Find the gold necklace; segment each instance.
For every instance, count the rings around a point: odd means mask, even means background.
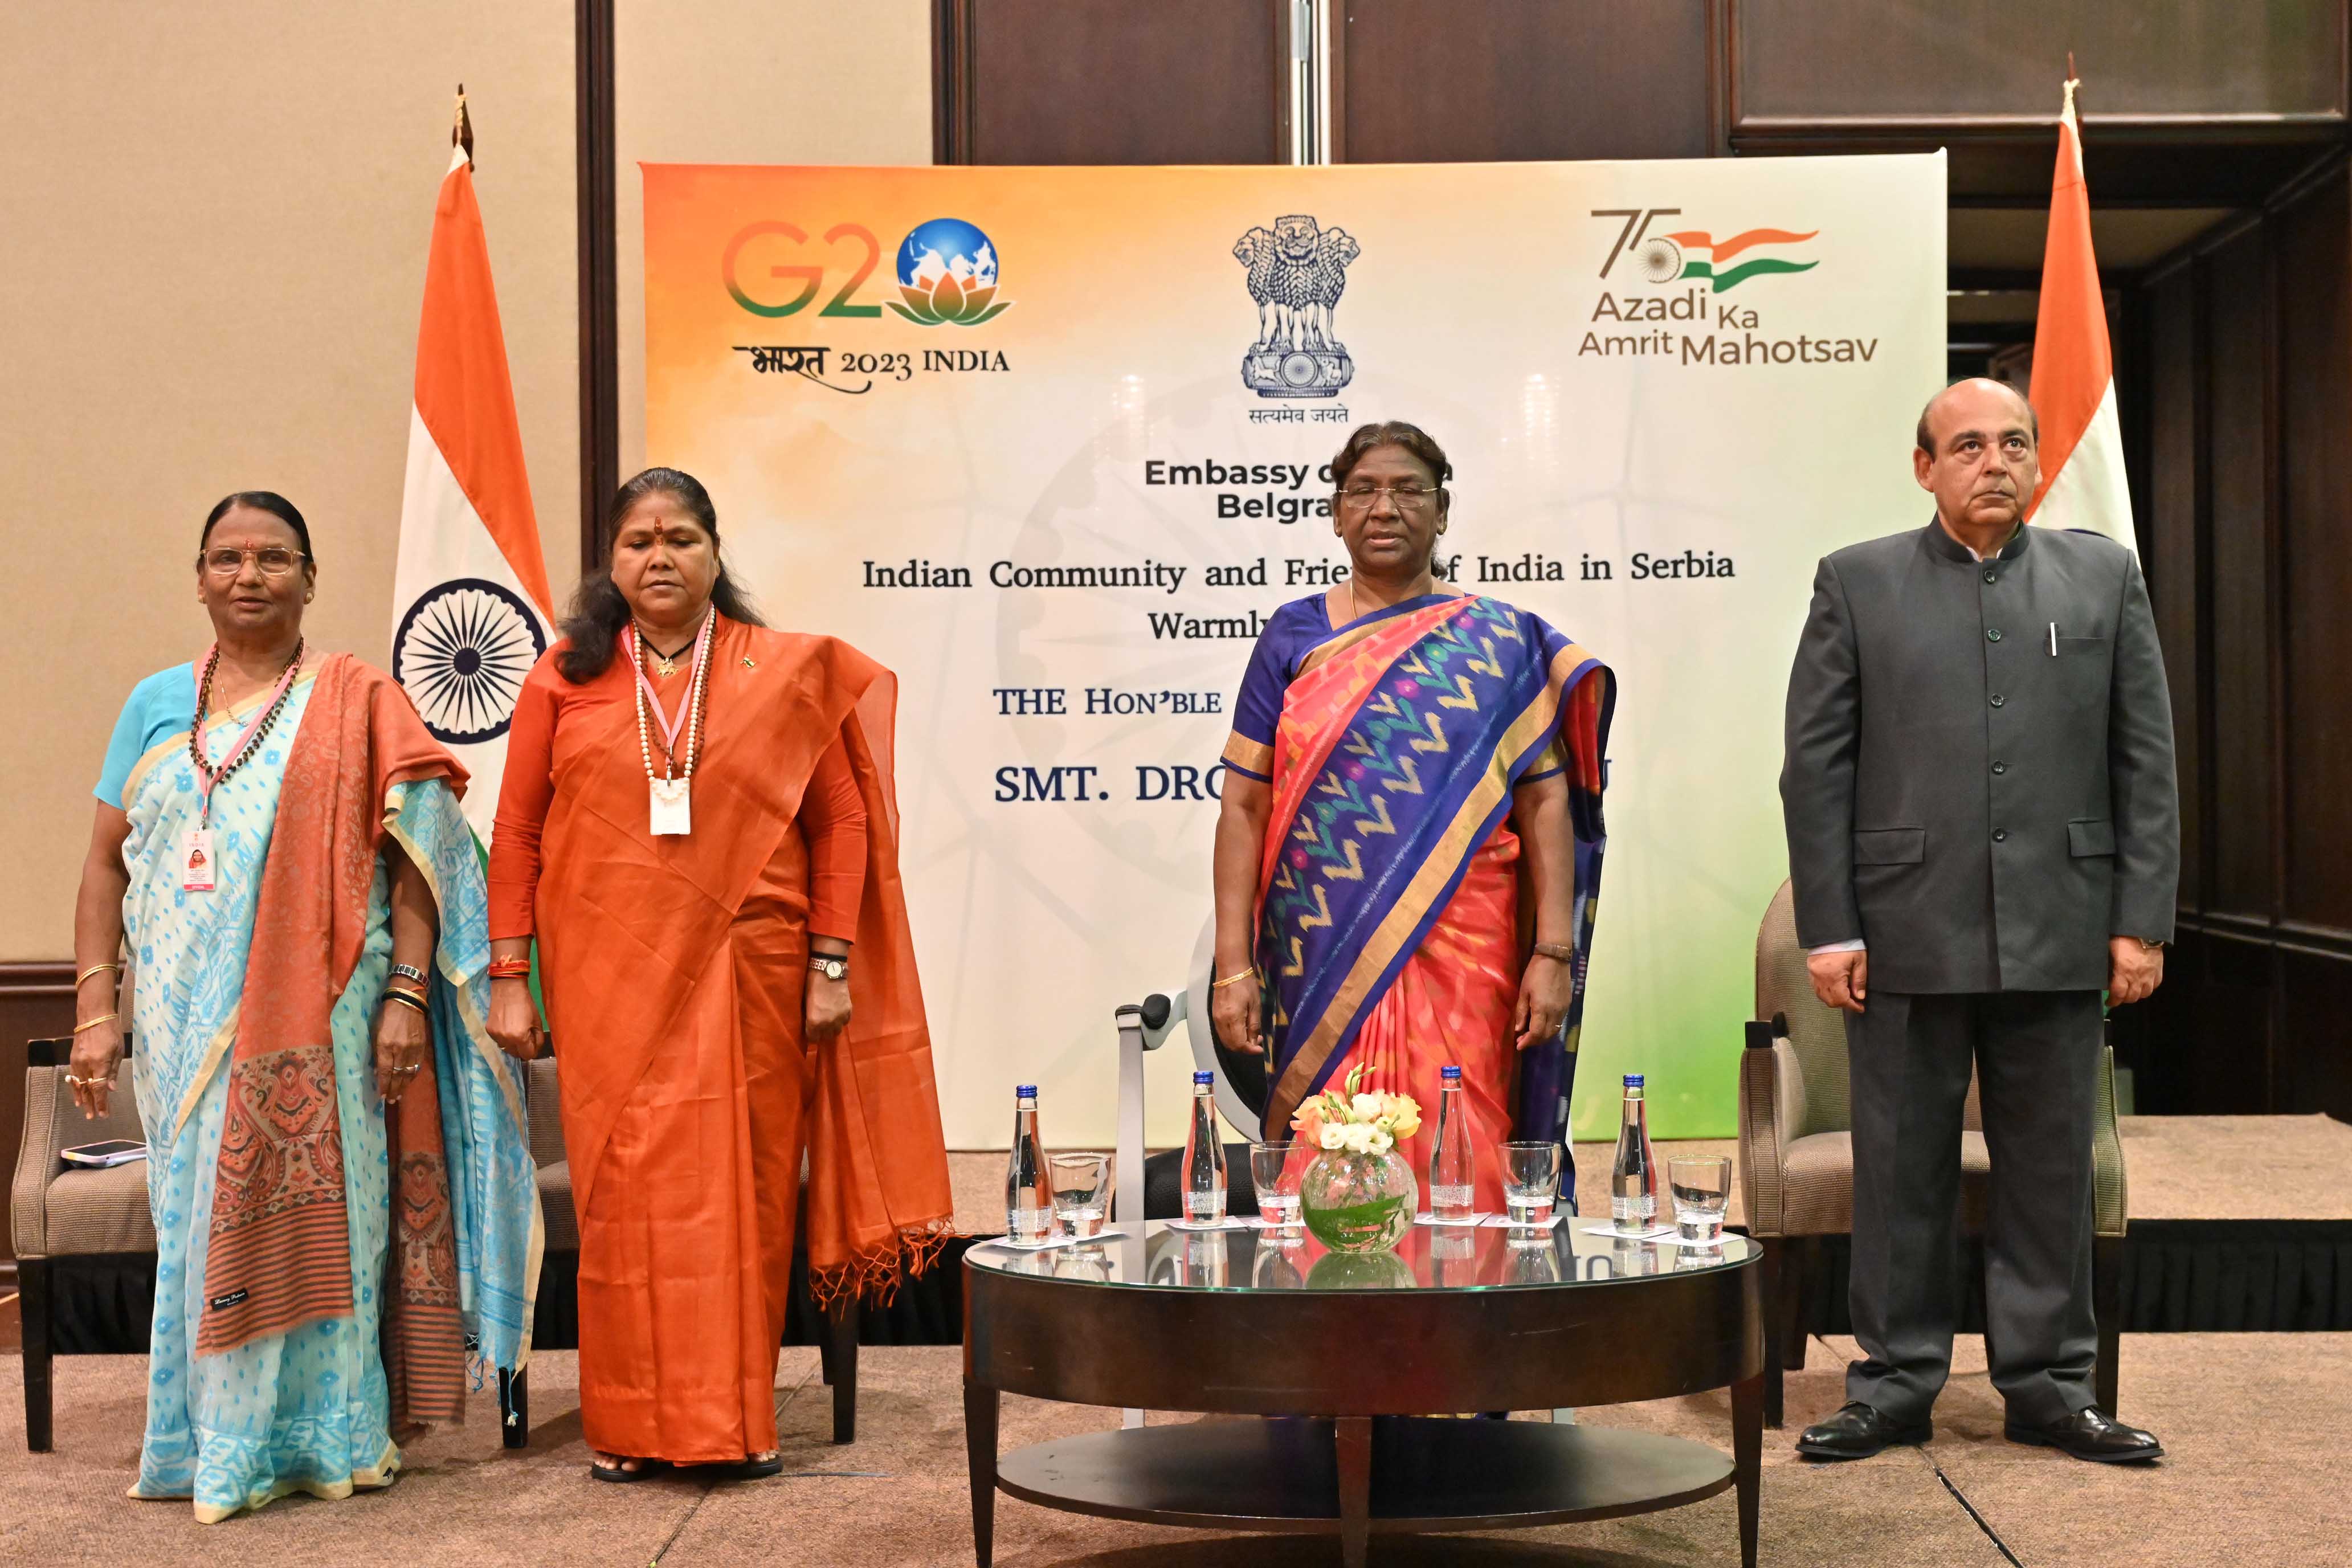
[[[675,655],[661,653],[645,635],[641,626],[633,627],[639,642],[648,658],[648,661],[658,675],[667,678],[675,676],[678,671]],[[677,652],[681,655],[695,645],[692,638]]]
[[[1361,612],[1356,591],[1354,575],[1351,572],[1347,583],[1350,606],[1350,624],[1361,618]],[[1397,603],[1421,595],[1412,592],[1401,596]],[[1434,593],[1434,576],[1431,574],[1431,585],[1427,592]],[[1415,580],[1416,586],[1419,581],[1418,575]]]

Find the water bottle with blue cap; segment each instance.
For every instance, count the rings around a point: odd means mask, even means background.
[[[1227,1172],[1213,1100],[1214,1074],[1207,1070],[1193,1073],[1193,1100],[1181,1170],[1183,1216],[1191,1224],[1207,1226],[1223,1224],[1227,1204]]]

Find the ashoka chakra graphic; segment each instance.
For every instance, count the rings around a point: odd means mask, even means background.
[[[461,578],[428,589],[405,613],[394,640],[393,674],[409,694],[431,733],[446,743],[475,743],[496,738],[507,731],[525,677],[549,644],[535,609],[507,587],[484,579]]]
[[[1670,282],[1680,277],[1685,264],[1680,247],[1672,240],[1664,237],[1653,237],[1643,243],[1637,253],[1637,262],[1645,279],[1654,283]]]
[[[1315,384],[1322,373],[1313,354],[1300,351],[1294,351],[1286,355],[1280,363],[1279,372],[1282,380],[1292,387],[1308,387]]]

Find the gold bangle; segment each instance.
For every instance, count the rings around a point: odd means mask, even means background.
[[[1575,956],[1573,948],[1566,945],[1538,942],[1531,944],[1531,950],[1534,954],[1552,959],[1558,962],[1573,963]]]
[[[119,962],[110,962],[94,965],[83,971],[77,976],[74,984],[77,991],[81,984],[97,974],[110,971],[120,973],[122,966]]]
[[[119,1012],[110,1012],[77,1025],[72,1033],[77,1036],[99,1025],[119,1019]]]
[[[403,989],[387,987],[383,994],[385,1001],[395,1001],[414,1010],[419,1014],[429,1016],[429,1006],[425,1001],[413,993]]]
[[[1256,976],[1258,973],[1254,964],[1244,970],[1222,979],[1213,980],[1211,990],[1220,989]]]

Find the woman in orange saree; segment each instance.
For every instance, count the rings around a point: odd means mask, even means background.
[[[634,1481],[662,1464],[725,1466],[746,1477],[776,1472],[772,1387],[784,1317],[803,1149],[810,1158],[806,1248],[816,1300],[889,1290],[932,1260],[952,1212],[929,1041],[898,876],[889,749],[896,684],[887,671],[837,639],[778,633],[760,626],[720,568],[715,510],[691,476],[656,468],[625,484],[613,510],[612,574],[585,584],[565,637],[528,677],[516,713],[490,863],[494,1037],[527,1039],[538,1026],[523,977],[535,934],[580,1228],[581,1405],[597,1478]]]
[[[1608,668],[1535,616],[1496,600],[1442,588],[1431,571],[1435,542],[1448,525],[1447,460],[1434,441],[1412,425],[1362,426],[1335,460],[1335,528],[1352,559],[1349,582],[1277,610],[1258,642],[1234,711],[1215,855],[1216,925],[1212,1018],[1229,1050],[1269,1054],[1265,1135],[1276,1138],[1303,1101],[1364,1066],[1367,1085],[1437,1105],[1442,1067],[1460,1066],[1475,1156],[1475,1204],[1489,1213],[1503,1206],[1497,1142],[1512,1138],[1563,1142],[1601,848],[1601,758],[1614,691]],[[1435,1120],[1425,1108],[1422,1131],[1399,1146],[1425,1183]],[[1573,1202],[1573,1166],[1563,1154],[1564,1197]]]

